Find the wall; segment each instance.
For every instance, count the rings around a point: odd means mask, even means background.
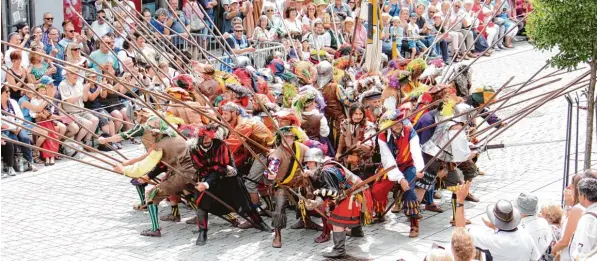
[[[34,14],[34,18],[31,24],[33,26],[41,25],[43,22],[43,14],[47,12],[51,12],[54,18],[53,26],[61,30],[62,30],[61,25],[63,21],[64,17],[63,10],[63,0],[30,0],[33,2]],[[79,1],[81,0],[74,0]]]

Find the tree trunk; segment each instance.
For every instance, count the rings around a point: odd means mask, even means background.
[[[584,169],[588,169],[591,168],[592,138],[593,140],[593,121],[595,114],[595,90],[597,78],[597,60],[593,59],[591,63],[590,62],[591,70],[590,81],[588,90],[587,101],[587,122],[585,151],[584,154]]]

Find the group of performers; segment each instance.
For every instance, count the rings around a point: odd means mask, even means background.
[[[272,248],[283,247],[282,232],[288,225],[287,210],[295,210],[297,220],[292,229],[306,228],[322,232],[314,241],[320,243],[332,240],[334,247],[324,257],[337,258],[346,256],[346,236],[364,237],[363,226],[385,222],[387,212],[404,213],[410,221],[410,237],[416,238],[424,227],[420,224],[422,204],[427,211],[444,212],[433,200],[439,196],[436,189],[447,189],[471,180],[480,173],[475,164],[477,153],[474,149],[475,115],[482,117],[499,128],[502,121],[485,109],[495,92],[489,87],[474,88],[457,86],[453,84],[436,84],[421,77],[427,65],[422,59],[403,62],[391,61],[382,72],[353,72],[345,63],[321,61],[316,64],[303,61],[291,63],[276,59],[268,61],[268,67],[258,70],[248,67],[238,67],[231,73],[218,72],[210,65],[194,64],[194,75],[180,75],[174,78],[167,92],[178,100],[171,100],[163,112],[155,113],[144,108],[136,112],[136,126],[114,136],[100,139],[100,143],[108,143],[140,137],[146,151],[143,155],[115,166],[114,170],[131,178],[140,198],[140,204],[133,206],[138,210],[148,210],[152,228],[140,233],[145,236],[161,237],[159,221],[180,222],[179,204],[184,204],[196,210],[196,217],[188,222],[196,224],[199,230],[196,245],[206,245],[208,232],[208,213],[217,216],[240,228],[256,228],[266,232],[274,232]],[[158,217],[158,204],[167,199],[171,208],[170,215]],[[466,200],[479,201],[471,193]],[[271,223],[267,224],[263,217],[271,218]],[[313,218],[321,218],[321,224]]]

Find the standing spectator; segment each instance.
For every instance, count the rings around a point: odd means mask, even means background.
[[[102,70],[105,65],[111,66],[115,72],[119,71],[119,65],[118,61],[116,57],[110,50],[112,50],[114,45],[114,39],[111,34],[107,34],[102,37],[100,45],[100,49],[93,52],[90,56],[90,68],[94,68],[98,72]]]
[[[317,50],[324,50],[331,54],[335,53],[335,50],[331,48],[331,35],[326,32],[323,25],[323,21],[320,19],[316,19],[313,24],[314,28],[313,33],[308,33],[304,39],[308,39],[312,49]]]
[[[214,8],[218,5],[218,1],[214,0],[198,0],[207,14],[208,18],[204,18],[204,22],[206,22],[208,27],[213,30],[214,28],[214,23],[213,25],[214,19]]]
[[[450,63],[448,47],[448,40],[445,39],[449,37],[450,36],[445,34],[446,30],[446,27],[444,23],[442,26],[442,19],[440,14],[436,13],[433,16],[433,22],[432,33],[436,35],[436,37],[441,37],[443,38],[439,40],[439,46],[440,52],[442,56],[442,60],[443,60],[445,64]]]
[[[542,208],[539,215],[543,218],[549,223],[553,237],[549,245],[548,252],[544,254],[543,260],[554,260],[554,254],[552,250],[552,246],[561,238],[562,234],[562,226],[563,210],[561,206],[556,204],[550,204],[552,205],[547,205]]]
[[[3,128],[2,131],[3,136],[7,137],[7,138],[27,144],[31,144],[31,141],[28,135],[28,132],[10,123],[22,124],[22,121],[12,117],[6,116],[2,116],[3,121],[1,122],[7,124],[7,128]],[[21,110],[16,100],[9,98],[9,91],[7,86],[3,85],[1,89],[1,109],[16,116],[20,118],[24,118]],[[23,146],[18,146],[27,162],[27,167],[26,171],[37,171],[35,164],[34,166],[32,151],[29,147]]]
[[[234,34],[230,37],[226,39],[226,40],[232,49],[232,52],[237,55],[242,54],[250,53],[255,51],[255,48],[251,46],[247,38],[245,34],[244,36],[244,29],[242,25],[236,25],[234,28]]]
[[[7,83],[11,85],[16,87],[23,88],[25,83],[27,83],[28,77],[27,71],[22,65],[22,61],[21,52],[16,51],[10,53],[10,60],[12,66],[8,69],[9,73],[7,75]],[[10,98],[16,100],[20,99],[20,98],[24,93],[20,90],[16,88],[10,87]]]
[[[547,252],[548,248],[553,240],[553,234],[550,226],[546,219],[540,218],[537,216],[538,198],[534,195],[527,193],[521,193],[516,202],[516,206],[519,210],[521,214],[521,227],[527,231],[532,236],[540,254],[543,254]]]
[[[562,237],[552,247],[552,253],[558,253],[561,261],[571,261],[570,252],[569,246],[571,243],[573,235],[577,228],[578,223],[585,210],[584,206],[580,203],[578,187],[578,184],[581,179],[585,177],[585,173],[580,173],[573,176],[571,184],[564,189],[564,201],[567,208],[566,215],[562,222]]]
[[[326,12],[331,16],[340,16],[342,21],[348,17],[352,17],[352,10],[349,5],[343,2],[343,0],[334,0],[334,3],[330,3],[326,8]]]
[[[83,124],[87,129],[81,127],[74,139],[83,142],[88,145],[91,145],[91,138],[95,131],[99,122],[99,119],[90,113],[82,111],[79,107],[84,107],[83,100],[84,90],[88,89],[91,86],[89,84],[81,85],[78,81],[78,75],[75,73],[76,69],[68,65],[65,69],[67,71],[65,81],[61,82],[58,88],[61,98],[61,99],[66,102],[61,104],[63,109],[69,115],[62,115],[63,117],[67,117],[71,119],[70,123],[74,122],[78,124]],[[78,107],[74,107],[67,104],[72,104]]]
[[[12,67],[12,63],[10,59],[11,53],[16,52],[20,53],[22,60],[20,65],[24,68],[28,68],[29,64],[29,53],[16,48],[10,47],[6,50],[4,58],[4,60],[7,67],[10,68]],[[9,43],[15,45],[22,46],[23,39],[21,35],[17,32],[13,32],[8,35],[7,39]]]
[[[50,31],[50,29],[55,28],[53,25],[54,18],[52,14],[49,12],[47,12],[43,14],[43,24],[38,27],[42,29],[42,40],[41,40],[44,44],[45,45],[49,45],[51,40],[50,39],[49,35]]]
[[[94,36],[93,32],[89,26],[84,26],[82,29],[82,33],[85,38],[86,41],[83,44],[88,48],[91,53],[99,48],[99,40],[96,40]]]
[[[106,13],[103,9],[98,11],[97,12],[97,20],[95,21],[91,24],[91,29],[97,34],[94,34],[94,38],[97,40],[99,35],[99,38],[103,37],[106,34],[111,31],[111,27],[106,23]]]
[[[28,47],[29,41],[31,37],[30,33],[30,29],[29,25],[25,22],[20,22],[15,25],[16,29],[16,32],[21,36],[22,40],[21,46],[24,47]]]
[[[190,21],[186,19],[183,10],[178,10],[179,4],[179,0],[169,0],[170,6],[175,9],[168,12],[168,20],[163,24],[169,27],[165,29],[166,34],[173,35],[170,31],[174,31],[177,35],[181,35],[174,37],[172,42],[175,46],[182,51],[184,50],[185,40],[180,36],[187,36],[185,31],[190,31]]]
[[[391,17],[398,16],[399,16],[400,10],[400,4],[398,0],[390,0],[388,1],[387,1],[384,7],[384,13],[388,13]]]
[[[579,199],[579,203],[586,209],[580,219],[572,240],[569,247],[570,251],[570,257],[574,260],[583,260],[582,255],[591,251],[597,248],[597,179],[589,177],[585,177],[578,183]]]
[[[56,69],[52,63],[46,62],[44,57],[39,54],[35,53],[30,53],[30,65],[28,73],[27,73],[29,78],[27,82],[36,84],[40,82],[42,76],[46,75],[49,76],[56,73]],[[31,50],[35,52],[42,52],[40,47],[33,45]]]
[[[238,0],[231,0],[229,6],[229,10],[224,12],[223,32],[229,32],[233,30],[232,21],[232,19],[238,17],[242,19],[242,17],[243,19],[245,14],[245,10],[241,10]]]
[[[141,23],[140,25],[137,25],[135,32],[138,32],[142,34],[147,33],[145,28],[149,28],[150,29],[154,28],[151,22],[153,20],[151,12],[148,8],[145,8],[142,12],[140,19]]]

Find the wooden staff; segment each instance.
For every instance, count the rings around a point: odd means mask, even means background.
[[[39,148],[35,146],[8,138],[2,138],[2,139],[10,143],[21,146],[42,151],[48,153],[59,155],[62,157],[73,160],[74,161],[92,166],[100,169],[119,174],[120,175],[124,175],[111,169],[92,163],[81,160],[67,155],[56,152],[51,151],[43,148]]]
[[[472,108],[464,112],[457,114],[445,119],[443,119],[435,123],[417,130],[417,133],[420,133],[424,131],[434,127],[440,124],[469,113],[476,111],[476,108]],[[522,94],[536,89],[544,87],[560,80],[562,79],[556,79],[539,85],[528,89],[517,94],[511,95],[507,95],[493,102],[494,103],[500,102]],[[492,110],[491,112],[493,113],[499,110]],[[483,115],[487,115],[485,114],[480,114]]]
[[[484,143],[486,144],[496,138],[496,137],[528,115],[545,104],[552,99],[564,91],[565,90],[559,90],[559,91],[551,94],[535,103],[537,106],[521,115],[521,116],[503,128],[496,129],[493,133],[484,138],[483,140],[488,140]],[[566,85],[568,87],[572,86],[587,76],[590,75],[590,71],[587,71]]]
[[[549,61],[545,63],[545,65],[535,72],[526,82],[513,92],[512,96],[506,99],[501,103],[498,106],[495,110],[498,110],[503,106],[523,88],[529,84],[531,80],[535,78],[539,73],[549,66],[550,62]],[[486,122],[489,117],[485,117],[481,122],[481,123],[475,125],[481,126],[484,122]]]
[[[127,124],[130,124],[130,122],[124,121],[124,120],[113,117],[108,114],[103,114],[99,112],[89,109],[75,105],[73,105],[65,101],[60,100],[49,96],[47,95],[42,95],[37,92],[38,91],[29,90],[9,84],[5,84],[5,85],[15,89],[18,89],[25,92],[31,93],[35,93],[36,95],[43,96],[52,101],[69,105],[70,106],[87,112],[116,121]]]
[[[74,117],[71,117],[70,114],[65,111],[61,107],[56,105],[53,103],[48,99],[46,97],[40,96],[40,98],[41,98],[49,104],[51,104],[61,113],[65,116],[69,117],[81,127],[90,133],[94,138],[99,139],[99,137],[95,134],[95,130],[91,130]],[[25,82],[21,79],[17,77],[11,72],[3,68],[2,68],[7,74],[12,76],[20,82],[25,86],[27,86]],[[111,145],[106,143],[106,147],[107,146],[114,151],[123,158],[128,160],[128,158],[121,153],[115,148]]]
[[[437,100],[412,112],[405,117],[403,119],[407,119],[417,114],[422,111],[427,109],[438,104],[441,100]],[[386,131],[395,125],[401,122],[402,121],[398,121],[393,123],[389,126],[378,131],[373,135],[364,139],[364,140],[360,142],[362,143],[366,142],[376,137],[380,134]],[[339,160],[340,159],[344,157],[350,153],[359,146],[355,145],[352,145],[354,146],[349,147],[346,151],[339,156]]]
[[[472,137],[477,137],[486,132],[492,128],[501,124],[501,123],[514,116],[518,116],[529,108],[534,106],[524,107],[521,111],[517,111],[515,114],[508,117],[492,124],[485,128],[479,131],[476,131]],[[545,93],[540,94],[518,102],[510,104],[501,108],[501,109],[505,109],[528,101],[554,93],[561,89],[561,88]],[[557,98],[586,87],[587,86],[579,86],[558,95],[550,100],[554,100]],[[575,86],[591,81],[587,79],[579,82],[573,86]],[[484,115],[489,115],[495,111],[490,111],[492,112],[487,112],[480,115],[486,116]],[[567,87],[562,87],[565,88]]]

